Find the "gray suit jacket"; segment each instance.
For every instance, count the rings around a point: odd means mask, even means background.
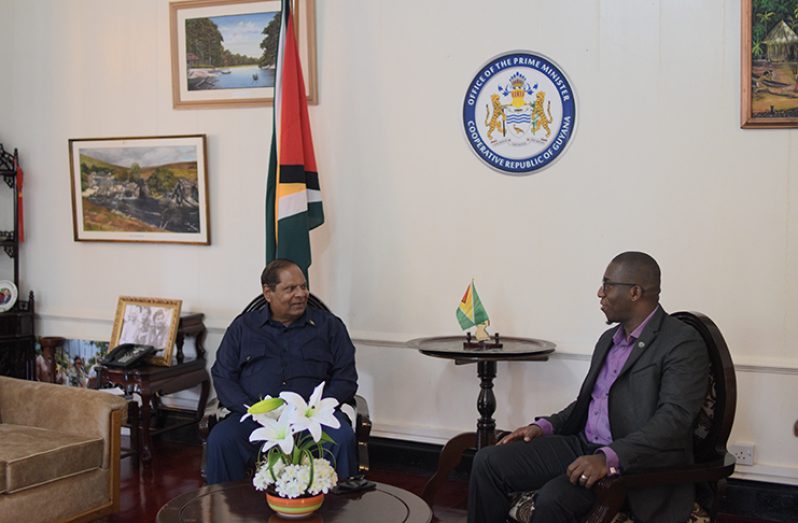
[[[660,307],[646,326],[610,391],[609,402],[610,426],[614,441],[609,445],[619,456],[622,472],[641,468],[666,467],[693,463],[692,439],[694,423],[707,392],[708,380],[708,354],[703,340],[693,328],[668,315]],[[653,523],[683,522],[688,519],[694,498],[694,485],[688,484],[672,487],[658,487],[630,492],[628,501],[633,514],[640,520]],[[576,400],[563,410],[547,418],[557,434],[576,434],[584,430],[592,391],[607,354],[612,345],[612,338],[617,326],[603,333],[594,350],[589,371]]]

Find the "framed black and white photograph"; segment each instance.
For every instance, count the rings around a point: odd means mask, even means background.
[[[121,296],[118,302],[110,345],[112,351],[121,344],[149,345],[160,351],[150,359],[150,363],[157,365],[170,366],[179,322],[182,300],[169,299]]]

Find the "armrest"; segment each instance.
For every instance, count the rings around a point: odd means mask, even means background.
[[[590,514],[583,522],[587,523],[606,523],[622,508],[628,490],[691,482],[695,483],[717,481],[732,474],[736,461],[733,455],[727,452],[724,456],[714,461],[679,467],[645,469],[623,474],[616,477],[602,479],[595,487],[596,501]]]
[[[358,463],[358,472],[365,475],[369,470],[368,442],[372,426],[367,401],[361,396],[355,395],[357,417],[355,429],[355,434],[357,443]]]
[[[357,419],[356,423],[357,427],[356,433],[359,440],[361,435],[368,439],[372,425],[370,418],[369,409],[366,400],[362,396],[356,395],[355,398]]]
[[[107,438],[111,432],[111,412],[120,410],[122,423],[127,417],[127,403],[123,398],[95,390],[70,387],[48,383],[22,380],[0,376],[0,418],[6,423],[37,427],[78,435]]]
[[[217,398],[212,398],[206,406],[205,412],[198,424],[198,430],[203,446],[207,440],[210,431],[219,420],[218,412],[220,407],[220,404]]]
[[[679,467],[658,468],[646,469],[632,472],[615,477],[602,479],[598,484],[597,495],[601,496],[600,491],[616,488],[621,488],[628,490],[689,482],[698,482],[713,481],[732,475],[736,462],[734,456],[727,452],[723,457],[711,462],[705,462]]]

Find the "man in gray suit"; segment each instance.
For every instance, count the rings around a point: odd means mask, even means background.
[[[692,430],[708,387],[708,358],[705,345],[695,330],[664,312],[659,304],[660,270],[655,260],[645,253],[627,252],[615,257],[606,269],[598,294],[608,324],[619,323],[601,336],[595,348],[588,373],[574,402],[561,411],[517,429],[493,446],[481,449],[476,455],[471,473],[468,506],[468,523],[503,523],[509,509],[509,493],[536,490],[534,522],[575,522],[591,508],[595,498],[592,488],[601,478],[642,468],[692,464]],[[629,494],[630,509],[637,520],[653,523],[686,522],[695,496],[693,484],[643,489]]]

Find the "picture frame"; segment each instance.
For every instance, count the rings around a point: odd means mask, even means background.
[[[50,338],[49,350],[45,349],[43,340],[48,338],[40,338],[35,347],[34,380],[68,386],[94,389],[99,388],[99,369],[102,365],[102,360],[107,354],[109,346],[108,341],[103,341],[79,339],[68,339],[57,337]]]
[[[131,343],[142,345],[151,345],[161,352],[150,358],[149,363],[161,366],[171,366],[172,358],[180,317],[182,300],[173,299],[121,296],[118,300],[110,343],[109,354],[115,350],[120,344]]]
[[[206,245],[210,244],[209,216],[206,149],[206,138],[204,134],[192,135],[69,139],[69,149],[74,241],[138,242],[143,243],[172,243]]]
[[[170,27],[173,107],[177,109],[263,106],[272,105],[274,97],[274,65],[279,31],[281,0],[186,0],[170,2]],[[309,104],[317,104],[315,17],[315,0],[292,0],[293,14],[307,96]]]
[[[776,3],[765,0],[741,0],[741,128],[798,128],[798,0]]]

